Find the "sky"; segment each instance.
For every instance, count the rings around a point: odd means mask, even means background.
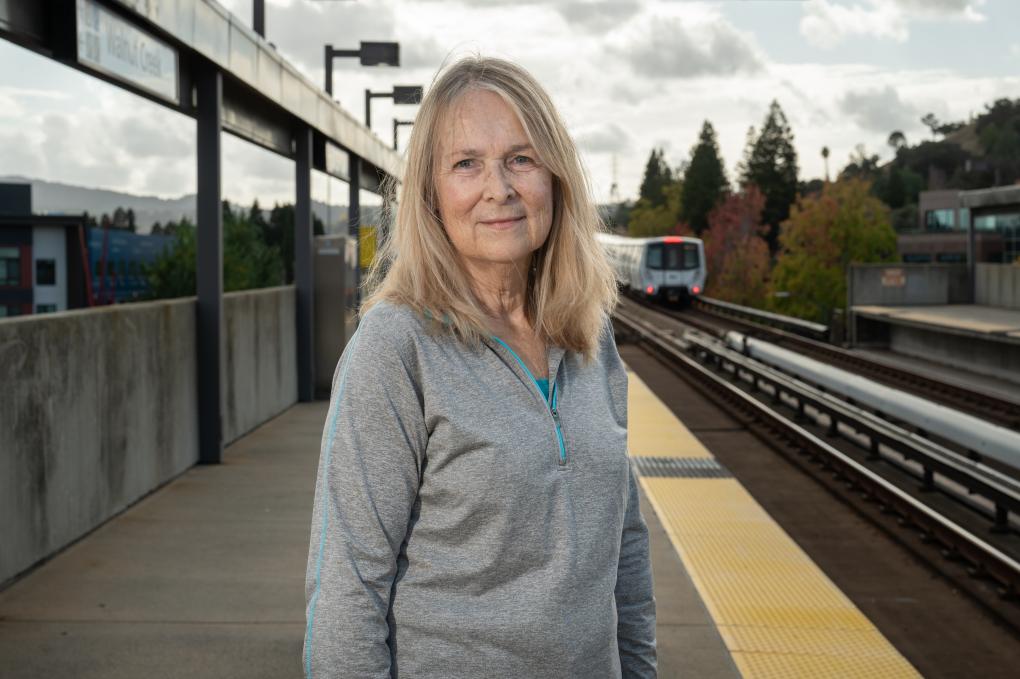
[[[919,119],[930,111],[943,121],[967,120],[996,98],[1020,98],[1020,3],[1013,0],[483,0],[266,0],[266,36],[288,60],[315,82],[323,81],[322,46],[355,47],[360,40],[398,40],[401,45],[401,68],[363,68],[353,59],[336,59],[334,96],[360,120],[363,116],[365,88],[383,92],[395,85],[429,84],[442,66],[467,53],[503,57],[525,66],[549,90],[580,149],[598,202],[609,200],[615,175],[620,199],[635,198],[651,148],[664,147],[669,164],[679,168],[688,158],[704,120],[712,122],[731,181],[750,126],[760,126],[772,99],[779,101],[792,126],[802,180],[824,176],[821,147],[830,147],[830,172],[843,168],[857,143],[887,159],[889,132],[900,129],[911,144],[930,134]],[[15,174],[170,198],[195,191],[194,121],[0,39],[0,175]],[[224,194],[240,202],[290,201],[293,189],[292,163],[230,137],[224,147]],[[373,130],[389,144],[392,118],[412,119],[415,108],[373,99]],[[250,21],[253,0],[224,0],[221,4],[238,16]],[[409,132],[402,127],[401,150]]]

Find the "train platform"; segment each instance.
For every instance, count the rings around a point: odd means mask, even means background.
[[[5,678],[73,677],[298,677],[304,625],[303,588],[312,495],[326,403],[299,404],[229,447],[222,465],[195,467],[133,506],[0,593],[0,664]],[[630,379],[630,453],[639,472],[643,511],[649,525],[657,602],[660,677],[918,676],[915,671],[633,372]]]
[[[850,309],[850,344],[852,348],[887,349],[899,355],[910,356],[1020,385],[1020,309],[967,304],[898,306],[855,305]]]
[[[852,307],[852,312],[859,317],[875,319],[892,324],[936,330],[940,332],[967,335],[982,339],[1020,343],[1020,309],[1015,309],[969,304],[947,305],[893,306],[859,305]]]

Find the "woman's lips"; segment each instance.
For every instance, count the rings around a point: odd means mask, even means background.
[[[512,218],[504,220],[483,220],[481,223],[490,228],[500,230],[508,229],[512,228],[525,219],[523,216],[521,217]]]

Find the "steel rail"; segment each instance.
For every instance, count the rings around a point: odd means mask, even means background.
[[[858,371],[862,374],[891,386],[909,388],[934,400],[1008,428],[1020,430],[1020,403],[1015,402],[934,377],[924,375],[862,356],[858,353],[831,344],[806,337],[777,328],[765,326],[733,315],[716,313],[709,306],[698,303],[697,309],[703,314],[716,317],[743,327],[755,336],[824,360],[831,364]],[[724,332],[722,328],[714,327],[698,318],[683,318],[679,315],[669,314],[713,334]]]
[[[670,363],[727,400],[738,404],[746,414],[762,422],[802,449],[813,453],[838,470],[840,475],[852,481],[883,506],[894,507],[899,514],[921,530],[923,536],[944,546],[949,554],[964,559],[971,564],[975,573],[986,575],[996,582],[1003,596],[1015,596],[1020,590],[1020,562],[987,541],[913,497],[902,489],[728,381],[686,354],[684,348],[689,342],[667,337],[660,329],[622,309],[618,309],[615,318]]]

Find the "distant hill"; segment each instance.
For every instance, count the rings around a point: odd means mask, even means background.
[[[86,212],[97,217],[104,213],[111,214],[117,207],[134,210],[138,233],[148,233],[155,222],[163,224],[185,218],[194,221],[196,210],[196,194],[190,194],[170,199],[140,195],[103,189],[97,189],[19,176],[0,176],[0,183],[29,183],[32,187],[33,214],[79,214]],[[347,219],[347,209],[345,205],[334,205],[330,208],[324,203],[313,200],[313,211],[324,223],[332,221],[332,229],[327,225],[327,232],[342,229]],[[368,208],[365,216],[367,220],[375,210]],[[272,204],[262,206],[268,211]],[[239,206],[246,210],[249,206]]]

